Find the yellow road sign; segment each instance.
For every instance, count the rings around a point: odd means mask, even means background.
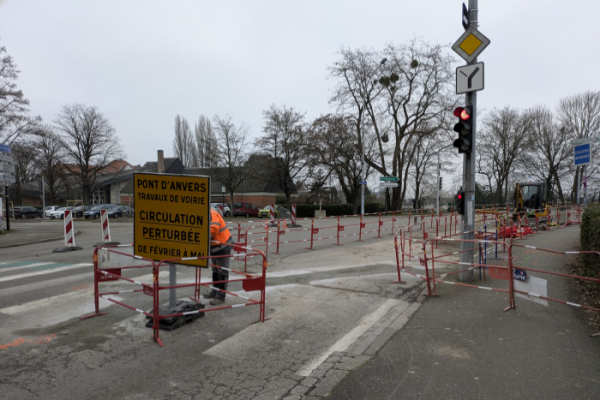
[[[164,260],[178,258],[209,256],[209,208],[210,178],[205,176],[173,175],[145,173],[135,173],[134,178],[134,254],[155,260]],[[177,263],[199,266],[207,266],[207,260],[188,260]]]
[[[471,55],[477,50],[482,43],[476,36],[471,33],[461,42],[460,47],[460,48],[468,54]]]
[[[476,29],[471,29],[466,31],[465,31],[453,45],[452,48],[455,52],[468,62],[472,61],[489,45],[490,41],[488,38]]]

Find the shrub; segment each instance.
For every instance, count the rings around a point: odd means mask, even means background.
[[[325,207],[327,216],[338,216],[349,215],[353,214],[353,208],[351,205],[347,204],[332,204]]]
[[[600,205],[594,205],[586,208],[582,216],[582,220],[580,234],[581,249],[585,251],[593,250],[600,251]],[[584,255],[583,259],[585,276],[595,276],[599,274],[600,270],[600,256],[591,254],[593,255]]]
[[[376,213],[382,211],[384,211],[384,207],[381,204],[377,203],[366,203],[365,206],[365,213]]]
[[[324,209],[327,216],[334,216],[353,215],[353,209],[352,205],[348,204],[329,204],[327,205],[322,205],[322,209]],[[310,218],[314,217],[315,210],[319,209],[319,205],[309,204],[297,204],[296,206],[297,218]]]
[[[297,204],[296,207],[296,217],[299,218],[312,218],[314,215],[314,210],[318,209],[318,205],[308,204]]]

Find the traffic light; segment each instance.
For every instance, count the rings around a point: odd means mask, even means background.
[[[453,111],[454,115],[459,119],[454,127],[454,131],[459,134],[458,138],[453,142],[454,147],[457,147],[460,154],[461,153],[470,154],[472,149],[472,123],[471,125],[472,108],[470,105],[465,107],[458,107]]]
[[[464,215],[465,207],[464,195],[464,191],[460,190],[456,195],[455,202],[457,211],[459,214]]]

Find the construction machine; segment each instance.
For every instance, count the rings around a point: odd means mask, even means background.
[[[547,223],[550,210],[547,204],[548,199],[546,197],[546,188],[544,183],[529,182],[527,183],[516,183],[514,193],[514,208],[513,219],[516,220],[520,217],[525,216],[532,218],[537,218],[539,223]]]

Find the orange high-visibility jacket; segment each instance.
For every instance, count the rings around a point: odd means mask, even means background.
[[[220,213],[211,207],[210,210],[210,228],[211,246],[218,246],[226,244],[229,239],[231,235]]]

